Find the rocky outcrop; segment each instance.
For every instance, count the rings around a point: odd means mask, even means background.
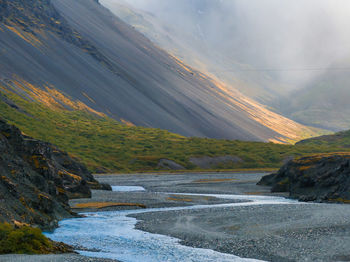
[[[258,184],[261,185],[271,186],[271,192],[289,192],[291,197],[304,201],[337,202],[350,203],[350,153],[337,153],[335,154],[326,154],[310,156],[290,161],[281,168],[278,173],[269,175],[262,178]]]
[[[69,198],[91,197],[91,193],[90,188],[101,189],[104,187],[98,183],[84,166],[56,147],[48,143],[33,139],[22,134],[19,129],[0,120],[0,222],[21,223],[38,226],[42,228],[52,228],[56,226],[59,219],[70,217],[74,215],[70,210],[68,203]]]

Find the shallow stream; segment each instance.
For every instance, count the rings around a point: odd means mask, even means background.
[[[298,202],[279,197],[259,196],[234,195],[198,194],[180,194],[183,195],[191,195],[217,197],[222,199],[241,200],[247,200],[247,202],[243,202],[227,204],[203,205],[199,205],[183,207],[161,208],[157,208],[138,210],[112,211],[105,212],[85,213],[86,217],[82,218],[68,219],[60,222],[60,227],[52,233],[46,233],[47,236],[56,241],[61,241],[74,246],[81,247],[85,250],[90,251],[78,251],[80,254],[92,257],[109,258],[125,262],[156,262],[160,261],[165,262],[188,262],[192,261],[204,262],[221,261],[219,262],[246,261],[260,261],[258,260],[241,258],[230,254],[226,254],[207,249],[195,248],[185,246],[180,244],[180,240],[172,237],[136,230],[135,226],[137,222],[136,218],[128,217],[128,215],[141,213],[154,212],[163,212],[177,210],[202,209],[226,207],[245,206],[275,204],[294,204]],[[133,187],[125,188],[119,186],[114,188],[115,191],[142,190],[142,188]]]

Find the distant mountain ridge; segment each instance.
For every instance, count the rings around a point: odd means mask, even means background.
[[[350,128],[350,105],[348,101],[350,100],[350,84],[349,69],[347,69],[346,65],[333,65],[334,70],[327,70],[318,77],[312,80],[306,87],[291,94],[293,99],[287,98],[283,99],[276,107],[280,109],[284,114],[298,122],[330,130],[337,131],[346,130]]]
[[[51,95],[40,98],[42,103],[47,99],[57,100],[57,96],[61,94],[77,104],[82,103],[98,114],[107,115],[127,124],[166,129],[187,136],[263,141],[289,142],[313,135],[314,131],[268,110],[258,103],[189,67],[179,60],[156,47],[146,38],[121,21],[94,0],[76,0],[0,1],[0,12],[2,19],[0,26],[0,80],[4,91],[10,90],[25,97],[23,89],[41,95],[40,89]]]

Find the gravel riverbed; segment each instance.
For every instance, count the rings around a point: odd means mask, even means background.
[[[224,208],[214,208],[195,210],[186,210],[139,214],[133,216],[140,220],[136,227],[149,232],[169,235],[181,239],[182,243],[189,246],[207,248],[244,257],[280,262],[287,261],[350,261],[350,205],[334,204],[301,203],[289,205],[265,205]],[[169,175],[165,176],[153,175],[115,176],[110,177],[100,176],[101,181],[122,185],[126,184],[143,186],[151,191],[160,192],[223,194],[271,195],[268,188],[256,186],[256,182],[265,174],[187,174],[185,175]]]
[[[210,207],[203,209],[191,209],[161,212],[150,212],[130,215],[139,219],[136,228],[148,232],[171,236],[180,239],[182,244],[189,246],[216,250],[220,252],[233,254],[246,258],[252,258],[275,262],[294,261],[350,261],[350,205],[334,204],[302,203],[295,202],[290,204],[277,205],[271,204],[248,206],[222,207]],[[147,191],[133,192],[117,192],[93,191],[92,199],[80,199],[71,201],[72,206],[79,204],[108,202],[123,203],[136,203],[144,205],[148,208],[177,207],[196,205],[211,205],[224,203],[241,202],[237,200],[185,194],[234,194],[251,196],[256,195],[266,195],[281,196],[268,193],[270,188],[256,186],[256,182],[265,174],[245,173],[247,174],[221,173],[219,174],[191,174],[103,175],[95,176],[100,181],[115,186],[143,186]],[[0,256],[0,261],[37,261],[41,262],[52,261],[56,262],[71,261],[90,261],[105,262],[112,260],[83,257],[75,254],[48,256]],[[124,209],[129,207],[114,207],[78,209],[77,211],[104,211]]]
[[[140,220],[136,227],[145,231],[173,236],[182,240],[183,244],[195,247],[207,248],[226,253],[230,253],[241,257],[256,258],[268,261],[350,261],[350,206],[340,205],[310,204],[298,204],[296,205],[270,205],[196,210],[186,210],[157,213],[146,213],[133,216]]]

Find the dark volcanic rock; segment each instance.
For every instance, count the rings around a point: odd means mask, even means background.
[[[90,187],[95,188],[102,188],[85,167],[51,144],[47,143],[22,135],[19,129],[0,120],[0,222],[20,222],[38,226],[42,228],[52,228],[56,226],[59,219],[73,216],[68,203],[69,198],[91,197]]]
[[[350,202],[350,153],[337,153],[335,154],[330,154],[310,156],[295,160],[290,161],[281,168],[278,173],[269,175],[262,178],[258,184],[261,185],[272,186],[271,192],[289,192],[291,197],[296,198],[302,201],[341,202],[345,203]]]

